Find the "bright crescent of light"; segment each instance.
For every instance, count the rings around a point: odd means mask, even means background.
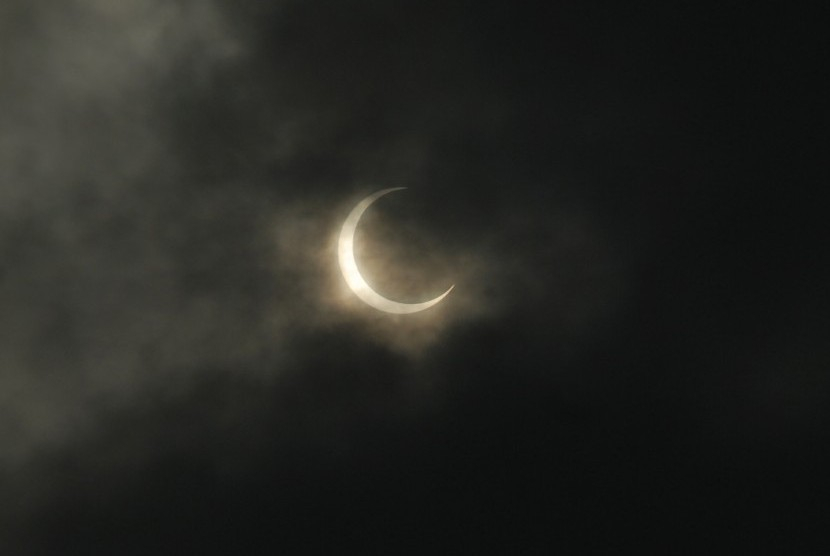
[[[338,249],[339,264],[343,275],[348,285],[355,295],[367,304],[381,311],[396,314],[407,314],[422,311],[435,305],[450,293],[454,285],[441,295],[431,300],[419,303],[402,303],[391,300],[380,295],[369,286],[360,273],[354,255],[354,237],[360,219],[368,207],[379,198],[391,192],[407,188],[401,187],[385,189],[377,192],[362,200],[350,213],[343,224],[339,238]]]

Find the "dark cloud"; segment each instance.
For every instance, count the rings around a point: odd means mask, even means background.
[[[275,2],[74,0],[62,3],[7,1],[0,10],[0,358],[0,550],[8,554],[169,553],[461,552],[483,547],[591,552],[629,544],[663,553],[668,542],[711,549],[719,537],[732,546],[794,550],[813,533],[827,492],[822,484],[828,387],[826,257],[822,256],[823,216],[813,188],[827,179],[819,164],[817,95],[803,66],[816,65],[810,17],[727,6],[601,6],[597,3],[512,6],[493,2]],[[361,223],[359,256],[368,280],[395,298],[413,301],[456,287],[442,304],[421,314],[397,318],[368,310],[347,291],[335,262],[338,227],[356,201],[376,189],[408,187],[379,201]]]

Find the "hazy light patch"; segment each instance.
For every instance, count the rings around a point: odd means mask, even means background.
[[[354,201],[338,201],[317,199],[293,203],[282,208],[274,218],[275,245],[274,272],[285,277],[283,290],[273,310],[277,319],[287,319],[286,328],[312,330],[329,328],[333,326],[348,326],[371,341],[382,344],[395,351],[417,357],[443,337],[453,326],[498,313],[505,300],[496,294],[488,300],[486,292],[505,277],[483,237],[480,244],[469,244],[461,251],[434,253],[435,257],[444,258],[455,286],[451,295],[429,310],[411,314],[395,314],[382,312],[368,306],[356,296],[354,289],[369,287],[363,279],[355,280],[353,289],[347,282],[338,262],[342,224],[354,206]],[[346,265],[345,272],[357,278],[360,274],[356,263]],[[373,243],[373,249],[395,249],[379,240]],[[414,268],[413,277],[419,274]]]

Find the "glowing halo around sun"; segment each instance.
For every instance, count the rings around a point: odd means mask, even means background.
[[[410,314],[425,310],[439,303],[452,291],[454,285],[441,295],[433,299],[418,303],[403,303],[391,300],[375,292],[364,279],[359,271],[354,254],[354,237],[359,222],[363,214],[371,204],[381,197],[389,193],[405,189],[404,187],[398,187],[381,190],[367,197],[355,206],[346,219],[341,229],[338,245],[338,256],[340,268],[346,283],[355,295],[368,305],[383,312],[395,314]]]

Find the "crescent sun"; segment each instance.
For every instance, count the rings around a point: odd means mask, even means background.
[[[419,312],[434,306],[450,293],[454,285],[441,295],[433,299],[418,303],[403,303],[391,300],[375,292],[364,279],[359,271],[354,254],[354,237],[359,222],[363,214],[371,204],[381,197],[392,192],[407,188],[401,187],[381,190],[367,197],[355,206],[346,219],[341,229],[338,246],[338,255],[340,268],[347,284],[357,297],[370,306],[384,312],[396,314],[407,314]]]

